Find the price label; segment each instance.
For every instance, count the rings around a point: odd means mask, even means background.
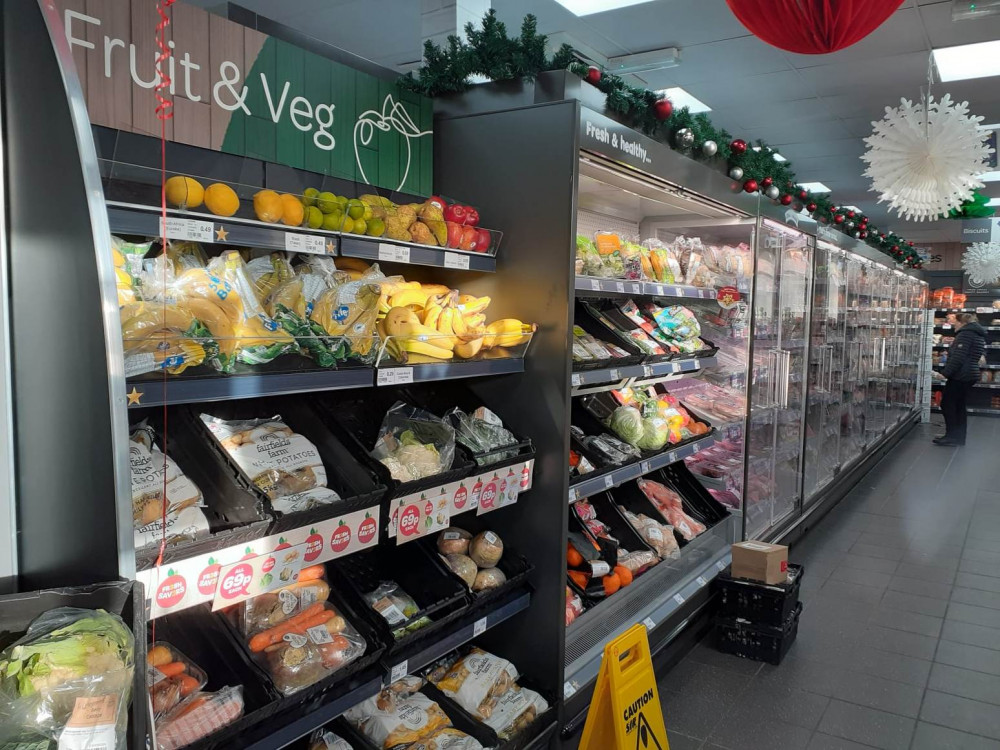
[[[298,545],[287,547],[278,552],[260,554],[222,567],[219,571],[217,587],[213,603],[213,612],[278,588],[284,587],[296,581],[308,550],[308,543],[303,543]]]
[[[643,373],[644,377],[651,377],[653,374],[653,367],[650,365],[643,365]]]
[[[679,286],[676,290],[676,296],[681,297],[685,297],[685,289],[680,287]]]
[[[603,479],[605,489],[610,489],[614,484],[612,475],[608,473]]]
[[[648,617],[643,620],[643,624],[646,626],[647,630],[652,631],[655,627],[655,622],[650,618]]]
[[[569,489],[568,495],[570,503],[575,502],[578,498],[578,489],[574,487]]]
[[[703,576],[699,576],[698,578],[697,576],[696,582],[698,583],[699,587],[703,587],[707,585],[707,581]]]
[[[677,454],[674,452],[670,452],[667,457],[668,463],[669,464],[675,463],[678,459]]]
[[[377,372],[377,385],[382,386],[386,386],[406,384],[413,382],[413,368],[407,367],[391,367],[387,368],[379,368]]]
[[[570,682],[568,681],[564,683],[564,698],[568,698],[572,696],[577,690],[575,686]]]
[[[591,279],[590,284],[592,291],[601,291],[601,282],[597,279]]]
[[[379,243],[378,250],[378,259],[382,261],[405,263],[410,263],[410,248],[387,243]]]
[[[292,252],[298,252],[326,254],[326,238],[322,236],[316,235],[293,232],[285,232],[285,250]]]
[[[695,454],[699,452],[700,448],[700,444],[696,443],[692,445],[691,450],[691,454]]]
[[[408,662],[405,660],[392,667],[390,674],[390,682],[395,682],[408,675]]]
[[[463,270],[468,270],[470,267],[470,256],[459,253],[447,252],[444,253],[444,267],[449,268]]]
[[[214,228],[212,222],[174,217],[167,217],[164,222],[165,235],[168,239],[185,240],[198,242],[213,243],[215,238]]]
[[[487,630],[487,617],[483,617],[478,620],[474,623],[473,637],[477,637]]]
[[[610,369],[609,372],[609,378],[612,380],[620,380],[620,371],[617,369]]]
[[[678,593],[673,596],[673,600],[679,605],[683,605],[685,601],[685,598],[679,593]]]
[[[616,291],[620,293],[625,293],[625,289],[624,282],[616,282],[615,287],[616,287]]]
[[[726,564],[721,560],[720,560],[716,562],[716,566],[719,571],[720,572],[724,571],[726,567]]]
[[[656,285],[655,288],[655,294],[658,296],[663,296],[664,294],[664,289],[663,285]]]
[[[578,373],[574,373],[571,377],[571,385],[575,387],[581,385],[582,381],[582,376]]]
[[[642,461],[640,464],[640,470],[643,475],[648,474],[651,469],[649,461]]]
[[[677,363],[671,363],[670,368],[671,366],[671,373],[674,374],[681,372],[681,365]]]
[[[631,290],[633,294],[641,294],[642,287],[640,283],[631,283]]]

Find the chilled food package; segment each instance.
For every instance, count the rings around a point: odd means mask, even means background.
[[[453,462],[455,450],[455,429],[446,421],[425,410],[399,401],[389,409],[383,420],[372,456],[388,468],[393,479],[402,483],[414,481],[450,470]]]
[[[251,635],[277,626],[298,614],[317,602],[327,602],[330,596],[330,587],[324,577],[326,572],[321,564],[301,568],[295,582],[281,588],[258,595],[244,602],[242,609],[241,630],[244,635]]]
[[[706,530],[705,526],[684,512],[681,498],[678,493],[662,484],[648,479],[638,479],[637,484],[642,492],[657,508],[668,523],[681,534],[685,540],[690,541]]]
[[[483,750],[482,744],[469,735],[453,727],[444,727],[430,735],[410,745],[406,750]]]
[[[672,527],[640,513],[636,514],[619,505],[620,510],[626,519],[647,544],[652,547],[660,558],[665,559],[678,558],[680,551]]]
[[[451,725],[451,721],[438,704],[425,695],[410,688],[395,690],[396,682],[373,696],[344,712],[344,719],[380,750],[407,747],[420,740],[432,736],[442,729]]]
[[[642,250],[641,246],[628,240],[621,242],[621,253],[624,278],[630,280],[640,280],[644,277],[642,261]]]
[[[216,692],[196,692],[186,698],[157,723],[157,750],[177,750],[216,732],[240,718],[244,709],[242,686],[227,686]]]
[[[519,674],[513,663],[475,647],[453,664],[442,677],[434,673],[429,679],[446,695],[479,720],[489,719],[499,700],[515,683]]]
[[[493,412],[484,406],[480,406],[469,415],[457,407],[446,414],[445,419],[454,427],[456,440],[472,452],[478,465],[487,465],[517,455],[517,449],[502,451],[504,447],[517,444],[518,440],[503,424],[501,419]]]
[[[577,235],[576,240],[576,275],[599,276],[603,276],[603,266],[601,257],[595,244],[591,239],[583,235]]]
[[[309,741],[308,750],[355,750],[350,743],[332,731],[324,729],[318,729],[310,736]]]
[[[395,581],[382,581],[375,590],[365,593],[364,597],[369,606],[374,610],[393,627],[393,637],[397,640],[430,624],[432,620],[426,616],[410,621],[419,611],[420,607],[412,597]]]
[[[367,643],[357,630],[327,601],[317,601],[277,624],[250,636],[247,644],[250,651],[271,677],[276,688],[285,695],[290,695],[321,680],[362,656],[366,651]]]
[[[623,278],[625,271],[622,255],[623,240],[616,232],[596,232],[594,242],[601,261],[601,269],[600,276],[612,278]]]
[[[154,717],[158,719],[172,710],[185,698],[203,688],[207,682],[207,676],[204,671],[169,643],[155,641],[147,653],[147,685],[152,705]]]
[[[31,733],[59,741],[60,746],[94,748],[101,746],[123,750],[126,746],[128,711],[134,666],[134,636],[119,616],[102,610],[61,607],[43,613],[30,624],[25,635],[0,653],[0,741]],[[95,710],[102,719],[96,727],[89,719]]]
[[[579,596],[567,585],[566,592],[565,625],[568,626],[578,617],[583,613],[583,606],[582,601]]]
[[[661,283],[674,284],[682,282],[682,278],[680,266],[673,248],[656,239],[645,239],[642,244],[647,248],[649,260],[653,273],[653,280]]]
[[[204,506],[202,494],[196,485],[186,477],[175,462],[160,451],[156,443],[155,431],[144,421],[132,429],[130,436],[129,453],[135,547],[140,548],[160,543],[162,539],[168,544],[183,540],[197,539],[209,534],[209,524],[199,506]]]
[[[217,441],[255,486],[269,498],[275,510],[284,513],[297,512],[332,503],[340,499],[337,493],[326,486],[327,472],[314,444],[301,434],[295,433],[278,415],[268,419],[258,419],[227,421],[201,413],[201,418]]]

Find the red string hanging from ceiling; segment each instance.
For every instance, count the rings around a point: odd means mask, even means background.
[[[870,34],[889,18],[902,4],[903,0],[727,0],[727,4],[740,22],[755,36],[777,48],[800,54],[826,54],[851,46]]]

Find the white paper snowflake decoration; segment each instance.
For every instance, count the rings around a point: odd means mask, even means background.
[[[864,140],[870,148],[861,158],[869,164],[864,174],[872,179],[871,189],[880,194],[879,202],[888,201],[891,209],[907,219],[934,220],[971,197],[974,189],[984,185],[975,176],[984,171],[983,162],[992,151],[986,142],[989,132],[976,129],[984,117],[968,115],[968,101],[954,106],[947,94],[937,103],[929,96],[926,103],[902,99],[899,108],[886,107],[886,118],[873,123],[873,134]]]
[[[963,269],[969,276],[971,282],[977,286],[992,282],[1000,277],[1000,242],[977,242],[972,244],[964,254],[962,260]]]

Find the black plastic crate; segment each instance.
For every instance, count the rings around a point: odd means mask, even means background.
[[[720,604],[719,617],[735,617],[761,625],[780,627],[788,618],[798,603],[802,577],[804,570],[801,565],[788,564],[789,582],[777,584],[767,584],[753,580],[731,577],[731,567],[720,573],[716,579],[720,595]]]
[[[387,655],[395,653],[432,635],[467,611],[470,593],[461,580],[446,571],[418,542],[399,546],[386,546],[361,552],[326,563],[332,584],[350,592],[358,608],[363,608],[367,619],[378,632],[382,642],[387,644]],[[392,626],[377,612],[366,603],[365,594],[375,590],[383,581],[394,581],[418,604],[419,611],[405,622]],[[392,631],[425,616],[432,622],[396,640]]]
[[[210,450],[201,450],[202,462],[214,465],[210,468],[220,476],[225,476],[258,499],[261,507],[275,518],[269,534],[310,525],[351,512],[379,504],[386,492],[387,485],[379,481],[377,473],[363,460],[359,460],[323,422],[321,418],[301,397],[270,397],[258,399],[221,402],[202,407],[188,407],[180,412],[179,426],[187,431],[193,444],[208,445]],[[270,499],[256,487],[214,437],[200,417],[201,412],[225,420],[264,419],[279,415],[288,427],[313,443],[326,469],[326,486],[341,496],[339,501],[297,513],[282,513],[273,509]]]
[[[113,581],[83,586],[39,590],[0,596],[0,651],[24,635],[29,625],[39,616],[50,610],[61,607],[73,607],[87,609],[102,609],[120,616],[135,638],[135,665],[126,739],[129,750],[145,750],[149,718],[146,700],[146,681],[145,660],[146,636],[145,594],[142,584],[134,581]]]
[[[332,427],[343,441],[352,448],[352,452],[374,472],[382,484],[389,488],[386,497],[391,499],[430,489],[437,489],[448,483],[468,477],[476,468],[465,449],[457,441],[451,469],[422,479],[408,482],[400,482],[392,478],[389,469],[371,455],[375,445],[384,416],[397,401],[407,401],[393,389],[367,389],[363,393],[317,394],[309,398],[326,423]]]
[[[687,513],[703,523],[710,528],[731,515],[726,507],[716,500],[701,482],[697,480],[684,461],[679,461],[660,470],[650,475],[649,478],[663,483],[673,488],[681,496],[684,508]]]
[[[799,601],[782,626],[778,627],[756,624],[736,618],[717,618],[715,624],[717,649],[722,652],[757,661],[763,661],[776,666],[780,663],[796,638],[802,606]]]
[[[583,429],[587,435],[599,435],[602,431],[615,436],[614,431],[609,427],[605,426],[605,422],[619,405],[612,395],[608,392],[604,392],[573,399],[572,416],[572,423]],[[688,437],[674,443],[667,442],[660,450],[641,450],[641,459],[645,460],[676,449],[702,439],[715,433],[714,427],[707,419],[698,419],[709,429],[705,433]]]
[[[630,552],[641,551],[656,552],[639,534],[620,512],[612,490],[588,498],[582,502],[590,502],[597,512],[598,519],[610,528],[611,536],[618,540],[620,548]],[[646,572],[648,568],[635,576],[637,577]],[[575,509],[571,507],[571,513],[575,515]]]
[[[663,354],[647,353],[635,344],[627,334],[629,330],[643,330],[637,324],[622,313],[616,304],[609,302],[595,304],[589,301],[581,300],[577,302],[575,323],[597,336],[604,338],[611,337],[613,343],[640,358],[633,364],[671,361],[675,356],[668,346],[657,340],[643,329],[644,334],[664,350]]]
[[[575,306],[573,324],[600,341],[613,344],[629,354],[625,357],[610,357],[598,360],[573,362],[572,367],[574,371],[583,371],[613,367],[622,367],[640,364],[645,360],[646,355],[634,344],[629,341],[623,341],[621,336],[608,329],[597,317],[597,310],[591,304],[577,299]]]

